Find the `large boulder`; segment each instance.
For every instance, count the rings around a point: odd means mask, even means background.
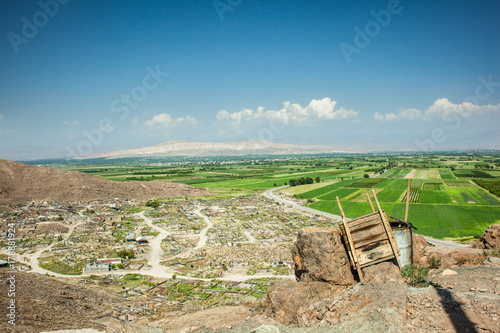
[[[404,280],[401,275],[399,267],[392,262],[386,261],[374,265],[363,268],[362,270],[364,277],[364,282],[389,282],[404,283]]]
[[[347,287],[337,286],[321,282],[304,282],[282,281],[276,281],[268,291],[267,296],[267,315],[272,317],[277,321],[285,325],[298,325],[297,313],[300,308],[304,307],[328,297],[331,297]]]
[[[485,248],[489,249],[500,248],[500,225],[496,224],[492,225],[491,225],[485,230],[480,239],[483,243]]]
[[[425,264],[429,258],[434,258],[442,260],[441,261],[440,267],[452,267],[456,265],[480,264],[484,259],[484,255],[483,250],[475,248],[464,247],[444,246],[434,246],[430,247],[426,247],[423,252],[422,260]]]
[[[312,227],[299,230],[297,239],[294,243],[291,251],[295,266],[295,274],[298,281],[308,282],[319,281],[326,282],[337,285],[350,285],[355,283],[348,256],[341,239],[340,230],[336,228],[326,228]]]

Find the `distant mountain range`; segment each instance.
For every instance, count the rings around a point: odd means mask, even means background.
[[[181,140],[174,140],[152,146],[135,149],[121,150],[110,152],[90,155],[84,158],[113,158],[167,156],[207,157],[214,156],[233,156],[256,155],[286,155],[309,154],[334,153],[340,151],[332,147],[315,145],[298,145],[275,143],[259,140],[252,140],[237,142],[214,143],[210,142],[193,142]]]

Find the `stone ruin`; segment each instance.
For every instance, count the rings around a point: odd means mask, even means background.
[[[350,260],[338,228],[321,228],[313,227],[300,230],[291,250],[295,266],[296,281],[277,281],[269,290],[267,296],[267,315],[284,325],[304,327],[328,327],[340,332],[398,332],[405,327],[406,313],[406,285],[400,274],[398,266],[388,260],[362,269],[364,279],[363,283],[357,283],[357,272],[351,268]]]

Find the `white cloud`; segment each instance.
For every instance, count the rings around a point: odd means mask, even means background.
[[[79,125],[79,122],[75,120],[71,122],[67,121],[64,121],[63,123],[64,125],[73,126]]]
[[[137,125],[139,121],[138,118],[133,118],[131,122],[132,125],[135,126]]]
[[[145,125],[150,128],[165,128],[184,127],[197,126],[200,124],[195,117],[189,116],[185,117],[173,118],[170,114],[166,113],[155,115],[152,119],[145,122]]]
[[[257,123],[263,120],[274,120],[284,125],[299,126],[311,126],[323,121],[334,120],[338,120],[356,117],[359,112],[342,108],[334,110],[337,103],[329,98],[324,98],[320,100],[312,99],[308,106],[304,107],[296,103],[292,103],[288,101],[283,103],[283,108],[276,110],[270,110],[264,111],[264,107],[258,107],[256,111],[249,109],[244,109],[238,112],[230,113],[225,110],[220,110],[217,115],[217,123],[229,123],[233,125],[238,126],[249,123]]]
[[[446,97],[435,101],[427,110],[423,111],[414,108],[406,109],[400,109],[395,113],[389,113],[382,115],[375,111],[374,117],[376,120],[383,121],[419,120],[430,121],[436,119],[446,120],[453,116],[459,116],[466,118],[473,116],[477,116],[489,113],[500,112],[500,104],[496,105],[489,105],[479,106],[470,102],[466,102],[459,104],[452,104]]]

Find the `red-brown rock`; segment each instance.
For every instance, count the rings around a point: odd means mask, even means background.
[[[485,248],[489,249],[500,248],[500,225],[496,224],[492,225],[490,225],[484,232],[480,239],[483,243],[485,247]]]
[[[285,325],[294,325],[298,324],[297,313],[300,308],[304,307],[328,297],[331,297],[347,288],[342,286],[337,286],[322,282],[303,282],[281,281],[276,281],[268,291],[267,296],[267,315],[279,322]]]
[[[340,230],[336,228],[324,228],[312,227],[299,230],[297,240],[294,242],[291,253],[295,263],[295,274],[298,281],[309,282],[320,281],[338,285],[350,285],[355,283],[347,253],[341,239]]]
[[[391,282],[404,283],[404,279],[401,277],[400,270],[397,265],[389,261],[387,261],[378,264],[366,267],[362,269],[364,276],[364,282]]]

